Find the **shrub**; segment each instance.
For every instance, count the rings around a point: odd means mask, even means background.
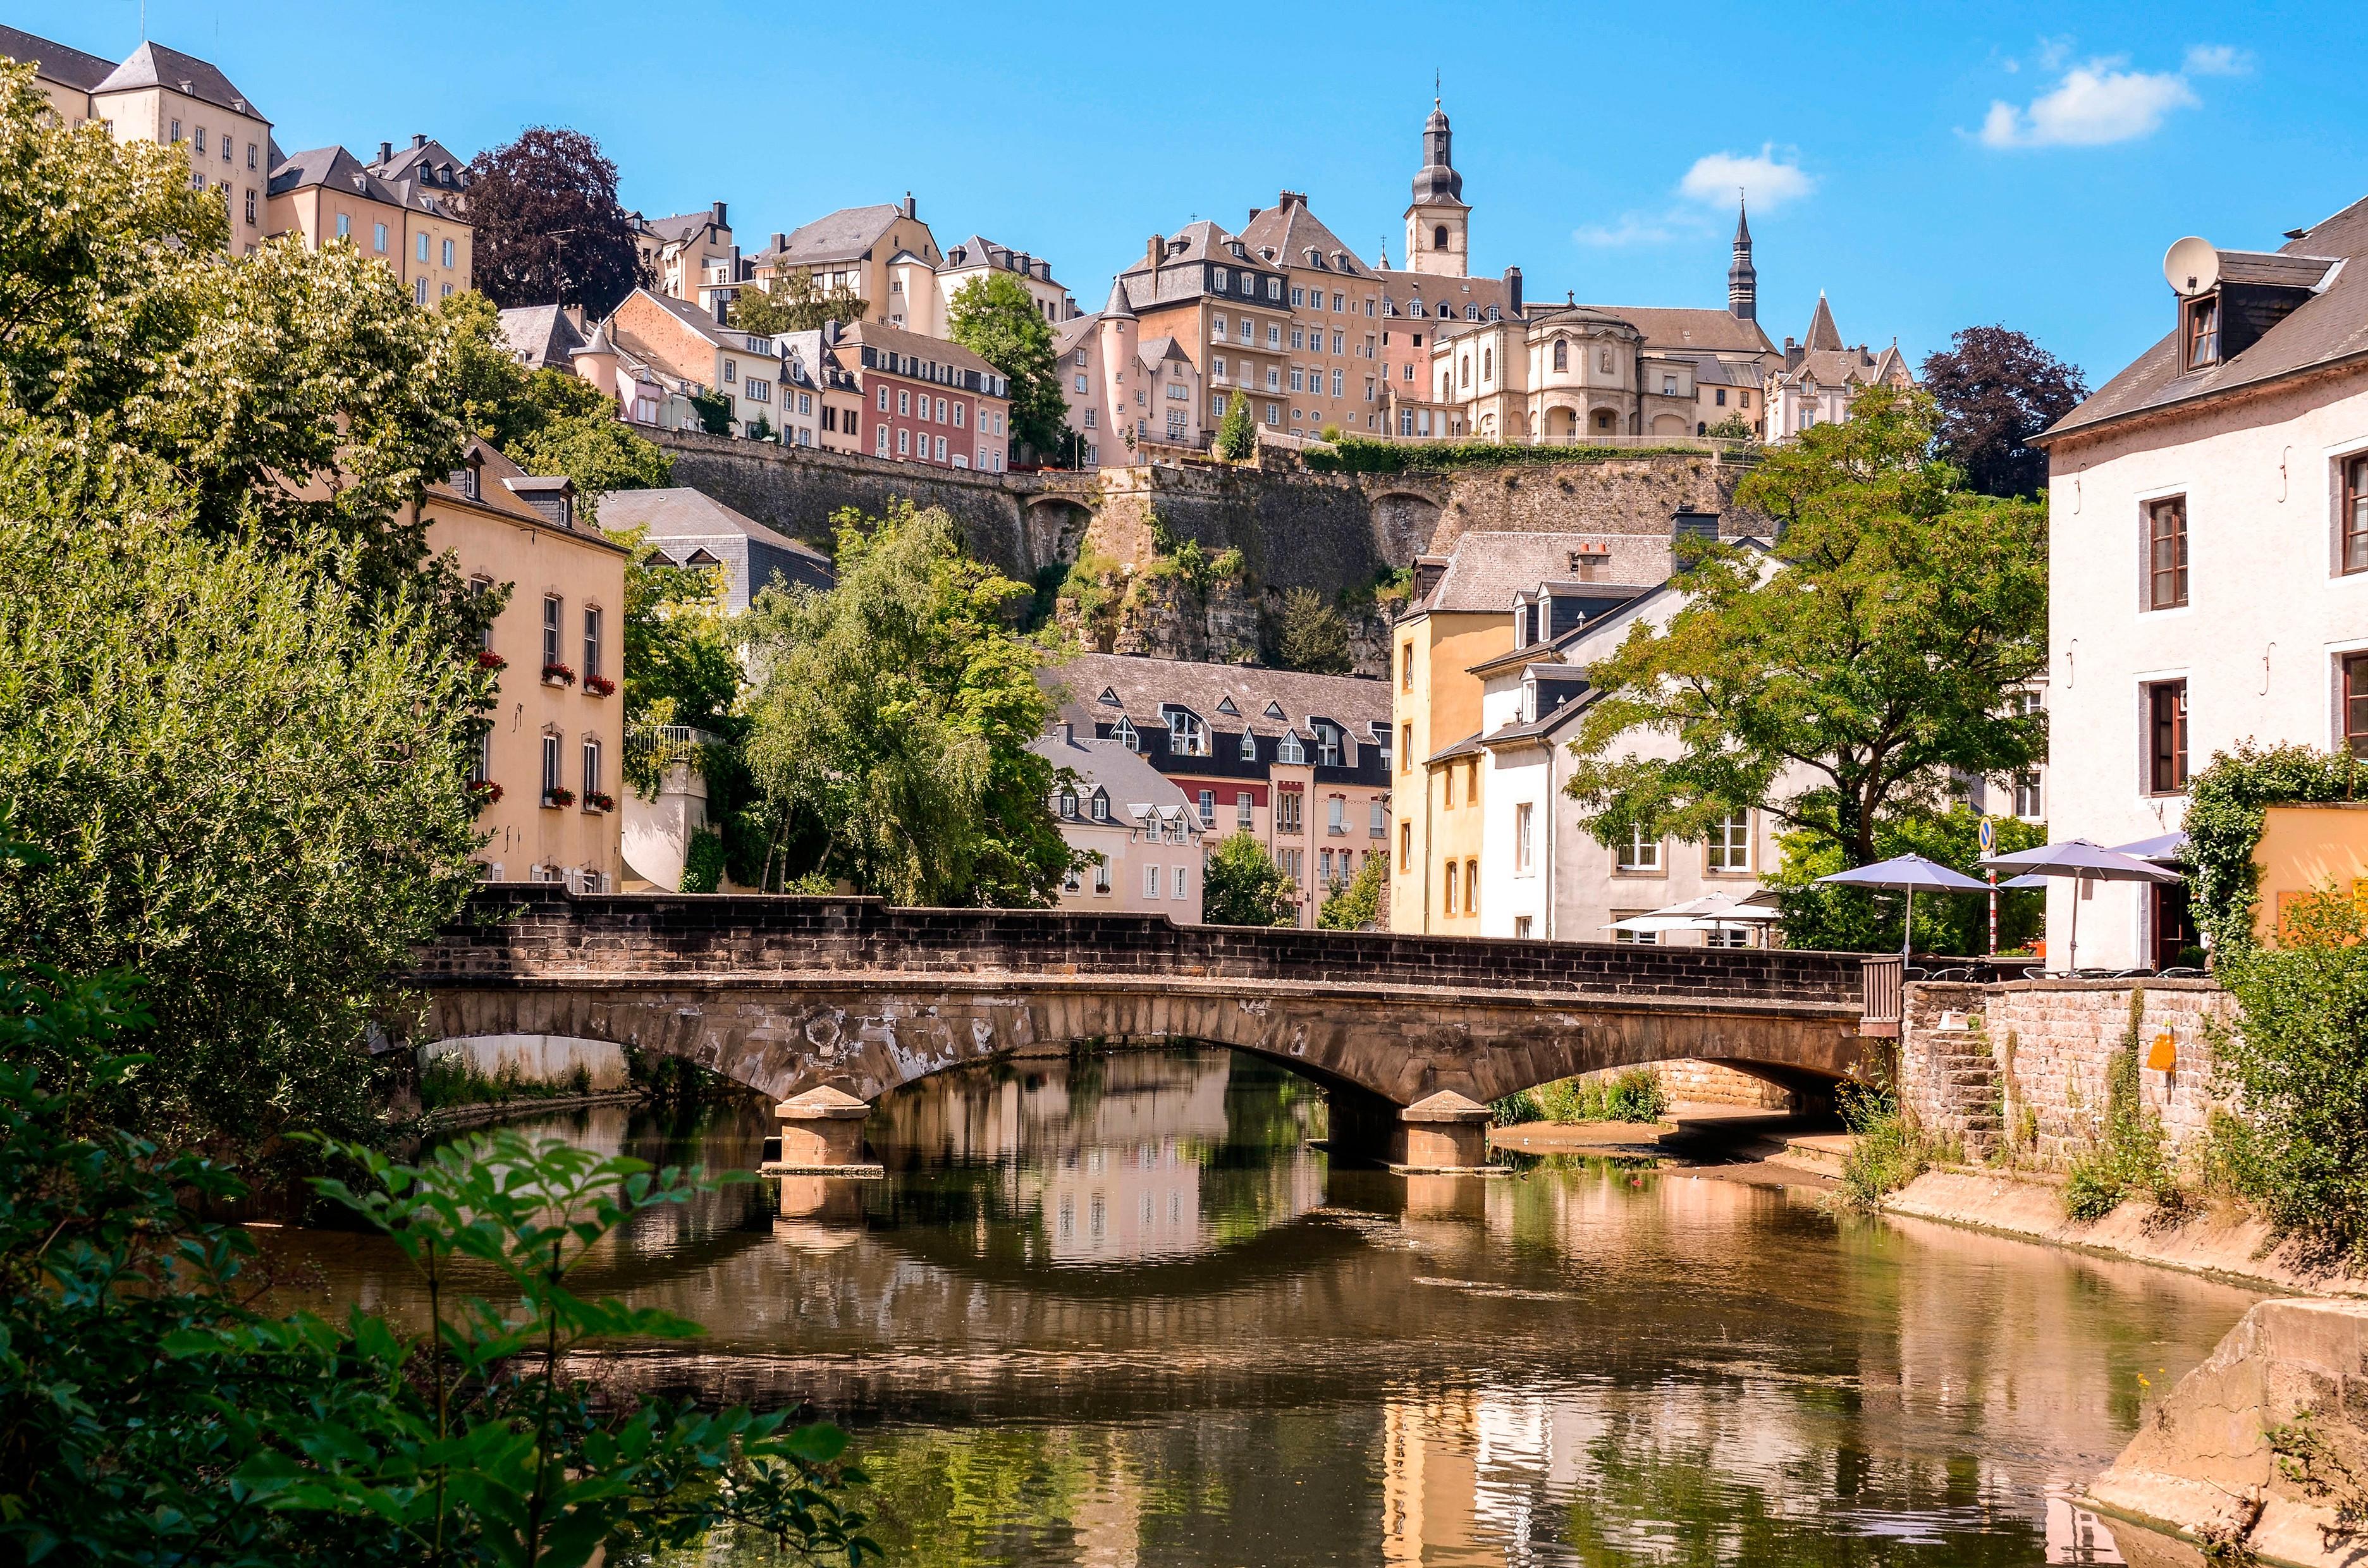
[[[1649,1068],[1631,1067],[1606,1078],[1566,1077],[1499,1100],[1499,1108],[1498,1120],[1513,1122],[1541,1120],[1561,1123],[1613,1121],[1654,1122],[1666,1111],[1666,1097],[1656,1075]]]
[[[2098,1136],[2070,1165],[2064,1198],[2067,1217],[2085,1223],[2099,1221],[2130,1197],[2148,1197],[2164,1206],[2176,1206],[2181,1199],[2171,1174],[2160,1118],[2143,1105],[2139,1070],[2145,997],[2143,986],[2133,986],[2123,1037],[2108,1059],[2103,1121]]]
[[[2368,782],[2349,753],[2325,753],[2305,745],[2286,745],[2262,750],[2242,742],[2232,752],[2218,754],[2189,781],[2189,802],[2180,824],[2190,838],[2185,857],[2193,868],[2193,913],[2198,926],[2220,959],[2251,944],[2258,901],[2259,869],[2252,858],[2270,805],[2351,801],[2358,786]]]
[[[1938,1152],[1932,1141],[1907,1116],[1889,1089],[1846,1085],[1838,1096],[1839,1110],[1854,1141],[1844,1159],[1841,1179],[1844,1201],[1857,1208],[1878,1209],[1886,1196],[1908,1184],[1930,1166]]]

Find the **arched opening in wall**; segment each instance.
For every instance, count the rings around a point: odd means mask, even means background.
[[[1095,514],[1080,502],[1064,497],[1038,497],[1028,504],[1023,517],[1023,543],[1030,573],[1040,573],[1049,566],[1066,564],[1075,561]]]
[[[1655,416],[1651,431],[1654,436],[1682,437],[1686,435],[1686,421],[1679,415],[1669,414],[1661,414]]]
[[[1432,240],[1432,250],[1437,251],[1446,251],[1449,247],[1449,230],[1444,224],[1434,226]]]
[[[1616,425],[1615,416],[1611,411],[1600,409],[1595,411],[1592,416],[1592,426],[1594,434],[1608,435],[1616,433]]]
[[[1440,509],[1438,504],[1423,494],[1395,490],[1378,496],[1373,503],[1374,526],[1385,561],[1394,567],[1409,566],[1416,556],[1429,552],[1440,522]]]

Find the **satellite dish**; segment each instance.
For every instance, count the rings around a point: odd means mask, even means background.
[[[2174,243],[2166,253],[2163,273],[2174,291],[2184,297],[2192,297],[2209,291],[2218,281],[2219,259],[2217,251],[2210,243],[2199,237],[2190,236]]]

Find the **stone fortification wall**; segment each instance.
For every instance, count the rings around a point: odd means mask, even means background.
[[[1406,486],[1371,476],[1362,482],[1377,495],[1388,489],[1425,490],[1436,495],[1439,511],[1428,553],[1446,554],[1465,533],[1519,531],[1623,534],[1667,533],[1677,511],[1733,515],[1735,488],[1749,468],[1704,454],[1679,456],[1643,456],[1598,461],[1461,469]],[[1764,520],[1730,515],[1721,531],[1731,534],[1768,532],[1773,526]]]
[[[2095,1140],[2102,1127],[2110,1058],[2129,1040],[2132,982],[2052,979],[1985,985],[1911,983],[1904,994],[1899,1079],[1903,1102],[1929,1130],[1961,1140],[1969,1156],[1986,1154],[2005,1139],[2020,1161],[2059,1169]],[[2212,1104],[2209,1021],[2227,1017],[2232,1005],[2226,992],[2206,980],[2156,980],[2140,983],[2143,1000],[2136,1037],[2142,1103],[2158,1116],[2175,1150],[2202,1137]]]

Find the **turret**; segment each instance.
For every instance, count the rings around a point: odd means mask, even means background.
[[[1412,181],[1412,200],[1406,213],[1406,267],[1411,271],[1439,276],[1460,277],[1468,276],[1468,206],[1461,200],[1462,179],[1452,165],[1452,134],[1448,119],[1437,99],[1424,130],[1424,163]]]
[[[1738,200],[1738,222],[1733,244],[1733,257],[1728,277],[1730,314],[1745,321],[1756,321],[1756,271],[1752,260],[1752,244],[1743,200]]]

